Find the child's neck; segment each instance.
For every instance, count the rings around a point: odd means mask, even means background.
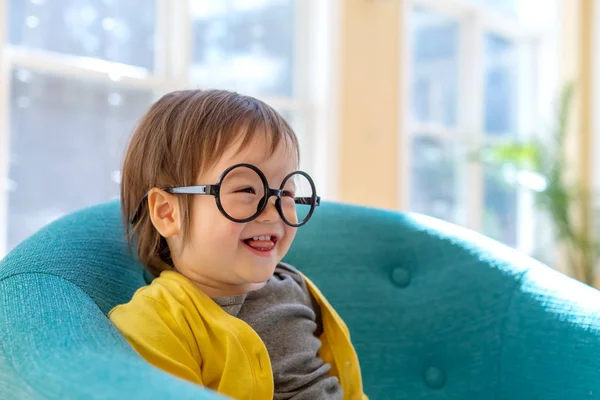
[[[241,295],[250,292],[258,290],[265,286],[267,282],[257,283],[250,283],[242,285],[234,285],[218,282],[207,282],[187,277],[192,283],[208,296],[211,298],[218,298]]]

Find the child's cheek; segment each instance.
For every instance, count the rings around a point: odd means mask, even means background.
[[[245,224],[228,221],[227,226],[223,229],[223,233],[222,240],[226,240],[234,244],[238,244],[242,238],[242,234]]]
[[[296,234],[297,228],[290,227],[286,227],[285,236],[282,245],[282,251],[287,252],[292,243],[294,239]]]

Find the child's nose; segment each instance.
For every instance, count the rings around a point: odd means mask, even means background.
[[[280,216],[277,210],[275,205],[276,197],[271,197],[268,201],[266,206],[262,213],[255,219],[259,222],[273,222],[279,220]]]

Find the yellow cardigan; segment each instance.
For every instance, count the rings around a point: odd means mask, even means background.
[[[264,400],[273,398],[274,384],[270,360],[266,347],[255,331],[243,321],[230,315],[185,277],[177,272],[165,271],[148,286],[139,289],[129,303],[117,306],[109,314],[109,318],[138,353],[151,364],[176,376],[196,383],[235,399],[249,399]],[[323,322],[322,347],[319,353],[323,360],[331,365],[330,375],[337,376],[344,391],[344,400],[366,399],[363,393],[360,369],[357,356],[351,343],[348,329],[339,316],[313,283],[305,277],[308,288],[320,306]]]

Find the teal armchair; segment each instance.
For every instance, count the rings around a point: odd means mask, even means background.
[[[361,364],[365,391],[371,399],[535,399],[552,400],[600,398],[600,293],[488,239],[464,229],[426,217],[325,202],[307,226],[299,229],[296,241],[286,259],[315,281],[349,326]],[[105,316],[113,306],[128,301],[136,289],[148,283],[148,276],[125,246],[118,202],[109,202],[77,212],[54,222],[15,248],[0,263],[0,399],[220,399],[216,394],[169,375],[149,365],[134,352]]]

